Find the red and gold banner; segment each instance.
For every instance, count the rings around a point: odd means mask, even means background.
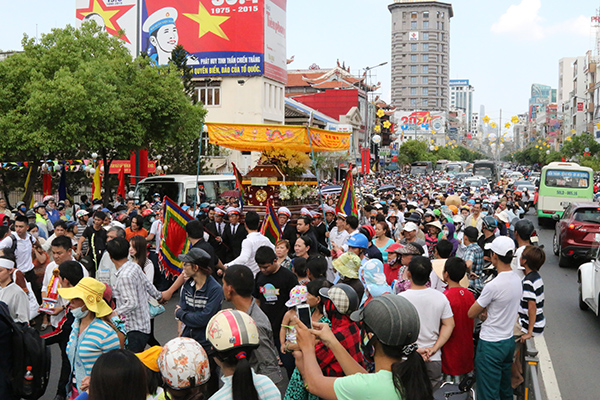
[[[307,132],[307,128],[302,126],[278,125],[240,124],[207,123],[209,138],[211,144],[217,145],[241,151],[263,151],[272,149],[289,148],[302,152],[311,152],[311,140],[314,152],[331,151],[348,151],[351,140],[351,133],[342,133],[310,127],[310,140]]]

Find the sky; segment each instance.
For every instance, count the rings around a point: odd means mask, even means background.
[[[486,114],[495,120],[502,108],[503,118],[527,111],[531,83],[546,84],[556,88],[558,81],[558,60],[563,57],[583,56],[587,50],[593,50],[596,35],[590,24],[590,17],[596,14],[599,2],[591,0],[450,0],[454,13],[450,29],[450,79],[469,79],[474,89],[474,111],[478,112],[481,104],[485,105]],[[372,83],[382,82],[379,94],[383,100],[390,101],[391,15],[387,7],[393,0],[287,0],[287,58],[295,57],[288,69],[305,69],[314,63],[323,68],[334,67],[338,59],[350,67],[353,74],[361,74],[363,69],[388,61],[387,65],[372,70]],[[0,50],[20,50],[23,34],[34,36],[49,32],[52,28],[75,24],[75,0],[0,0]]]

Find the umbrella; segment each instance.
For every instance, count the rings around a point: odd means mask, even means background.
[[[342,187],[343,186],[335,185],[329,185],[331,186],[327,186],[322,189],[321,192],[324,195],[333,194],[337,194],[341,193]]]
[[[380,187],[379,188],[378,190],[379,192],[392,191],[396,189],[396,186],[391,184],[387,184],[389,185],[384,185]]]
[[[237,190],[228,190],[224,192],[219,196],[222,197],[239,197],[239,191]]]

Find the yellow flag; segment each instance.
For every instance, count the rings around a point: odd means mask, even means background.
[[[100,169],[98,166],[95,171],[95,173],[93,177],[92,200],[99,199],[101,199],[101,184],[100,173]]]
[[[29,163],[29,170],[24,187],[25,191],[25,193],[27,192],[30,182],[31,175],[33,170],[33,163]],[[34,196],[32,196],[29,207],[28,207],[30,210],[33,206],[35,202]],[[24,196],[23,199],[24,201]]]

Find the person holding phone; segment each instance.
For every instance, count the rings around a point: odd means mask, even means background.
[[[361,348],[366,358],[375,364],[375,373],[368,373],[346,350],[326,324],[315,324],[314,329],[309,329],[297,319],[297,341],[301,351],[295,351],[296,364],[310,393],[324,399],[355,400],[368,398],[377,399],[408,399],[433,398],[432,390],[423,358],[417,351],[416,341],[420,327],[419,316],[414,306],[406,299],[396,295],[386,294],[375,298],[364,307],[351,315],[352,320],[361,323]],[[334,353],[346,376],[342,377],[324,376],[315,355],[316,337]]]
[[[298,316],[297,310],[299,306],[302,310],[302,308],[308,311],[308,320],[304,319],[303,322],[308,326],[313,327],[310,323],[310,306],[306,305],[308,293],[305,285],[296,285],[290,292],[290,298],[285,304],[289,309],[285,314],[282,320],[281,327],[279,334],[281,346],[280,353],[286,353],[291,351],[289,346],[296,343],[296,333],[294,321],[294,317]]]

